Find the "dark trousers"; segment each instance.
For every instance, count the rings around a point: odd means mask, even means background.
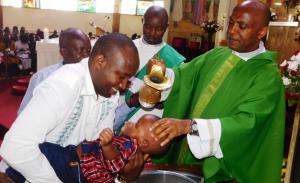
[[[39,147],[41,151],[46,157],[53,168],[56,174],[61,181],[65,183],[85,183],[87,182],[84,177],[81,171],[79,163],[79,159],[76,152],[76,146],[72,145],[70,145],[66,147],[62,147],[59,145],[46,142],[41,144],[40,143]],[[24,183],[25,179],[20,173],[13,169],[14,168],[9,167],[6,171],[6,174],[13,180],[18,183]]]

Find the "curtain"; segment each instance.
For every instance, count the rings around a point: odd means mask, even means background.
[[[193,17],[192,22],[195,24],[199,25],[203,23],[205,21],[206,17],[206,0],[195,0],[194,6],[193,9]]]

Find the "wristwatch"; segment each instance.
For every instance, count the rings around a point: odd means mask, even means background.
[[[191,131],[190,135],[195,135],[199,136],[199,133],[197,123],[194,119],[191,119]]]

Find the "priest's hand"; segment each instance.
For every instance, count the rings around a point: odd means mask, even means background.
[[[140,107],[139,98],[139,94],[138,92],[133,94],[126,100],[126,102],[127,106],[131,108],[134,107]]]
[[[154,139],[162,141],[160,146],[163,146],[169,143],[170,141],[176,137],[187,134],[191,132],[191,120],[189,119],[185,120],[170,118],[162,118],[156,122],[150,127],[150,131],[153,131]]]

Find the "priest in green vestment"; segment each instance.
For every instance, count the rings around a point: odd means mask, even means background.
[[[191,62],[174,69],[175,77],[172,89],[165,103],[163,118],[151,127],[156,137],[165,139],[162,146],[173,139],[171,147],[165,155],[154,158],[153,161],[157,163],[167,163],[197,165],[202,165],[202,174],[207,182],[215,182],[229,180],[235,180],[241,183],[280,183],[281,167],[283,152],[285,110],[284,89],[276,63],[276,53],[266,50],[261,39],[266,35],[270,18],[270,10],[264,3],[257,1],[244,1],[235,7],[230,18],[227,34],[228,48],[216,48],[196,58]]]

